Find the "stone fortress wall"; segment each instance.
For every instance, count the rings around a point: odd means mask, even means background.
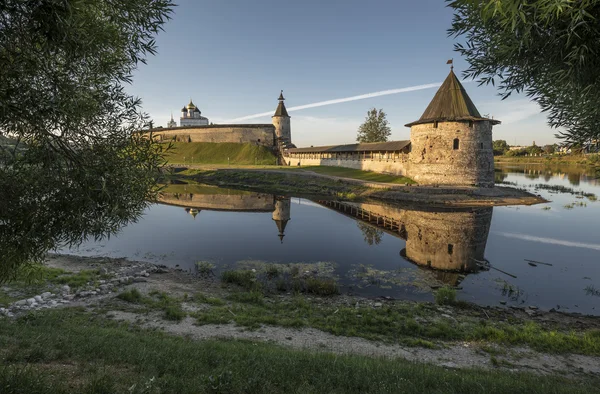
[[[408,174],[412,179],[421,184],[461,184],[487,186],[494,186],[494,163],[492,141],[492,123],[487,121],[462,122],[446,122],[418,124],[411,127],[411,152],[409,160],[410,168]]]
[[[406,176],[408,172],[408,167],[409,163],[407,159],[408,155],[404,155],[404,158],[393,158],[384,156],[364,159],[364,158],[349,159],[341,158],[306,158],[286,157],[286,161],[289,166],[335,166],[375,172],[402,176]]]
[[[153,137],[163,141],[192,142],[231,143],[251,143],[264,146],[271,148],[275,148],[275,127],[271,124],[251,124],[241,125],[221,125],[193,126],[156,129],[153,130]]]

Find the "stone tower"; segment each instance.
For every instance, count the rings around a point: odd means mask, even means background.
[[[421,184],[474,185],[484,187],[494,187],[494,165],[492,141],[492,126],[500,123],[500,121],[482,117],[452,70],[419,120],[405,125],[411,129],[411,152],[409,158],[408,176]]]
[[[272,118],[272,122],[275,128],[276,137],[278,141],[278,145],[281,149],[291,145],[291,130],[290,117],[285,106],[284,101],[283,91],[281,91],[279,98],[278,97],[279,102],[278,106]]]
[[[272,219],[276,222],[277,227],[279,231],[279,237],[282,244],[283,242],[285,228],[289,220],[291,220],[291,202],[290,198],[284,197],[277,197],[275,203],[275,208],[272,215]]]

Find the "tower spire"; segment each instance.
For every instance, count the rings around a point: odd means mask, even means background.
[[[274,115],[276,117],[289,117],[289,115],[286,108],[284,103],[285,99],[283,95],[283,90],[281,90],[278,100],[279,100],[279,102],[278,106]]]

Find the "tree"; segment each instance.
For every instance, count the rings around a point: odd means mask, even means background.
[[[385,114],[382,109],[377,110],[375,107],[368,111],[368,112],[364,123],[359,127],[357,135],[357,141],[366,143],[373,142],[385,142],[391,134],[391,130]]]
[[[493,142],[493,151],[494,155],[503,155],[510,150],[510,148],[508,144],[505,140],[496,140],[494,141]]]
[[[76,244],[90,237],[99,238],[113,233],[126,223],[137,218],[156,196],[158,171],[164,163],[162,146],[139,132],[147,123],[148,117],[140,110],[141,100],[127,94],[123,85],[132,81],[132,71],[156,51],[154,39],[172,12],[172,0],[39,0],[35,1],[5,0],[0,4],[0,135],[10,139],[14,144],[0,146],[0,247],[2,254],[0,265],[0,280],[8,279],[21,266],[42,261],[47,251],[58,246]]]
[[[600,54],[597,50],[597,44],[600,39],[600,0],[537,0],[526,2],[519,0],[446,0],[454,11],[454,19],[448,33],[452,36],[464,36],[467,42],[455,44],[455,50],[465,56],[470,66],[464,73],[465,77],[479,78],[481,84],[494,84],[499,81],[498,87],[504,99],[514,92],[523,92],[541,106],[542,111],[547,112],[550,126],[565,128],[556,135],[570,144],[587,141],[600,137],[600,97],[596,94],[600,87]]]
[[[361,222],[357,222],[358,227],[363,234],[364,240],[369,246],[376,245],[380,244],[382,240],[383,231],[375,227]]]
[[[551,154],[555,153],[556,149],[556,146],[554,145],[545,145],[543,148],[544,153],[547,154]]]

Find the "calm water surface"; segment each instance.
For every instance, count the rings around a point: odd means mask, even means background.
[[[546,310],[551,308],[589,314],[600,314],[600,203],[593,197],[600,194],[600,183],[583,168],[549,169],[535,165],[499,166],[496,173],[497,181],[538,193],[552,202],[539,205],[453,210],[315,201],[199,186],[176,185],[168,189],[162,203],[150,207],[139,222],[130,225],[108,240],[84,243],[80,248],[61,252],[90,256],[128,257],[193,271],[197,261],[210,261],[220,270],[228,268],[259,267],[266,263],[297,264],[304,270],[336,276],[346,293],[373,296],[388,296],[401,299],[432,300],[432,289],[442,285],[457,286],[460,299],[487,305],[535,305]]]

